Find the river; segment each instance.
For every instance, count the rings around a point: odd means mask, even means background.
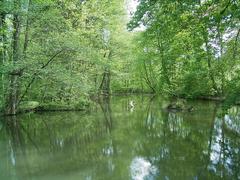
[[[185,179],[240,179],[240,108],[234,107],[224,112],[220,105],[213,102],[201,101],[189,102],[195,109],[191,112],[170,112],[164,109],[165,100],[161,97],[141,96],[134,96],[122,97],[116,96],[105,100],[100,104],[96,104],[87,112],[54,112],[30,113],[2,119],[0,125],[0,180],[7,180],[99,180],[147,180],[162,179],[166,180]],[[131,102],[135,105],[130,106]]]

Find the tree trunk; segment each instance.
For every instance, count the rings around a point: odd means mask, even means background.
[[[148,71],[146,66],[146,62],[147,61],[143,60],[143,68],[144,66],[145,77],[143,74],[143,77],[145,81],[148,86],[152,91],[154,94],[156,92],[155,85],[153,85],[153,84],[149,77]]]
[[[23,55],[26,56],[27,46],[28,48],[29,36],[30,25],[29,12],[32,4],[32,0],[29,0],[28,3],[28,11],[27,9],[28,13],[26,23],[25,35],[23,36],[25,36],[24,39],[23,51]]]
[[[207,58],[208,71],[210,80],[211,80],[212,86],[212,87],[217,93],[218,94],[219,94],[219,90],[218,90],[214,75],[212,68],[211,57],[210,48],[209,46],[208,35],[204,35],[205,45],[206,46]]]
[[[160,40],[160,36],[159,31],[156,36],[157,36],[157,46],[159,47],[157,47],[159,51],[161,58],[162,74],[162,76],[165,84],[166,83],[169,87],[171,84],[170,79],[168,73],[168,67],[167,69],[166,59],[164,55],[164,49],[162,44]]]
[[[6,104],[5,113],[7,115],[15,115],[17,112],[18,108],[18,104],[20,87],[20,81],[19,83],[20,77],[20,73],[15,70],[15,71],[10,73],[10,78],[9,91]],[[20,2],[17,0],[15,0],[14,3],[15,12],[13,16],[13,27],[14,33],[13,31],[12,48],[12,61],[13,65],[16,65],[17,61],[19,61],[20,55],[19,56],[20,37],[20,28],[21,30],[20,23],[20,17],[18,13],[18,10],[20,10]]]
[[[100,86],[99,89],[100,94],[102,94],[108,96],[110,93],[110,79],[111,75],[109,66],[107,64],[104,70],[102,81]],[[107,60],[109,61],[111,57],[111,50],[107,56]]]
[[[104,74],[103,72],[103,77],[99,90],[100,88],[100,93],[104,95],[109,95],[110,93],[110,74],[111,76],[110,72],[110,68],[109,67],[105,67]]]
[[[6,36],[4,31],[1,31],[0,37],[1,37],[0,41],[2,45],[1,52],[0,50],[1,66],[3,66],[5,64],[6,60]],[[2,88],[1,86],[2,91],[1,98],[0,96],[2,103],[3,106],[5,99],[4,93],[5,91],[5,77],[3,73],[1,73],[1,82]],[[0,29],[4,30],[6,28],[5,21],[6,16],[5,12],[1,12],[0,15]],[[3,0],[0,1],[2,4],[3,2]]]

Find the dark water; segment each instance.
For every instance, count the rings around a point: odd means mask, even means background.
[[[162,179],[166,180],[179,179],[240,179],[240,109],[233,107],[226,115],[215,103],[205,102],[193,102],[194,112],[180,112],[176,113],[163,110],[164,101],[158,98],[152,99],[150,97],[132,96],[130,97],[114,97],[95,107],[89,113],[79,112],[61,112],[34,114],[27,114],[6,120],[0,124],[0,180],[16,179],[25,180],[31,179],[36,180],[91,180],[96,179],[109,180],[145,180]],[[129,103],[132,99],[135,103],[135,108],[130,108]]]

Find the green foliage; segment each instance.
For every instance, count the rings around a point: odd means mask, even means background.
[[[33,101],[24,101],[26,102],[22,102],[19,106],[19,110],[22,111],[28,111],[33,110],[39,107],[39,102]]]
[[[134,41],[136,45],[136,65],[135,74],[140,74],[141,78],[139,79],[149,90],[161,93],[166,93],[176,96],[182,96],[190,98],[195,98],[203,96],[231,96],[238,89],[235,86],[231,92],[232,84],[239,84],[233,79],[238,79],[239,59],[239,13],[240,5],[238,1],[206,1],[202,2],[188,1],[187,2],[158,0],[154,1],[141,0],[137,10],[128,25],[130,31],[142,24],[145,25],[145,30],[139,33],[140,35]]]
[[[6,50],[6,55],[2,53],[0,55],[3,60],[1,65],[2,81],[0,82],[3,86],[3,91],[2,104],[8,104],[9,97],[14,95],[5,93],[9,91],[12,82],[10,81],[12,72],[21,71],[19,82],[18,101],[37,101],[43,104],[64,104],[68,105],[72,104],[85,105],[81,100],[92,94],[96,94],[102,81],[104,70],[106,67],[110,67],[113,80],[113,87],[119,87],[123,81],[123,77],[127,74],[127,79],[130,75],[129,69],[124,76],[120,72],[129,64],[128,57],[130,53],[129,47],[131,43],[124,38],[132,33],[127,32],[125,27],[126,21],[126,13],[124,10],[124,1],[116,1],[110,2],[106,0],[100,2],[95,0],[87,1],[70,0],[65,2],[58,0],[30,0],[18,2],[21,7],[16,8],[16,14],[12,11],[7,12],[7,16],[3,20],[7,29],[11,29],[14,21],[12,16],[19,16],[21,25],[19,47],[19,58],[17,62],[13,62],[12,55],[13,50],[11,44],[13,31],[10,30],[6,31],[6,40],[1,40],[1,43],[9,44],[9,46],[1,47],[2,52]],[[108,44],[104,41],[103,34],[104,30],[110,31],[110,38]],[[14,2],[7,4],[1,4],[1,9],[6,11],[10,8],[7,5],[14,7]],[[107,61],[105,56],[110,50],[112,54],[111,60]],[[120,78],[122,82],[116,80]]]
[[[155,1],[141,0],[135,12],[127,26],[127,14],[125,8],[125,1],[93,0],[86,1],[72,0],[67,1],[55,0],[34,0],[12,1],[2,0],[0,8],[1,12],[0,31],[1,37],[0,41],[1,77],[0,81],[2,93],[0,106],[5,107],[12,103],[17,105],[22,101],[35,101],[45,104],[51,103],[62,104],[77,104],[79,99],[88,97],[93,94],[97,94],[105,87],[111,92],[149,92],[194,98],[202,96],[219,96],[232,98],[238,88],[240,52],[239,41],[240,37],[239,23],[240,5],[238,1],[188,1],[184,2],[180,1],[154,0]],[[138,31],[126,31],[131,30],[143,24],[145,29]],[[18,31],[20,36],[15,36]]]

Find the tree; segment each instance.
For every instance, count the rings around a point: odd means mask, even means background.
[[[153,1],[146,1],[144,0],[139,3],[137,10],[128,25],[130,31],[142,24],[145,25],[146,30],[141,33],[142,39],[144,46],[138,47],[146,51],[142,54],[146,57],[142,65],[146,73],[146,61],[150,71],[154,76],[155,86],[158,92],[166,92],[172,95],[193,97],[206,96],[225,96],[228,82],[231,75],[233,66],[229,66],[233,60],[229,58],[225,58],[228,51],[232,49],[229,43],[238,39],[239,19],[239,7],[240,5],[238,1],[200,1],[194,2],[188,1],[184,2],[159,0]],[[150,67],[152,59],[155,59],[154,69]],[[152,90],[150,80],[145,81]],[[148,73],[147,72],[144,79],[150,79]],[[193,82],[199,84],[193,86]],[[158,70],[153,70],[158,66]],[[235,54],[233,59],[236,59]]]

